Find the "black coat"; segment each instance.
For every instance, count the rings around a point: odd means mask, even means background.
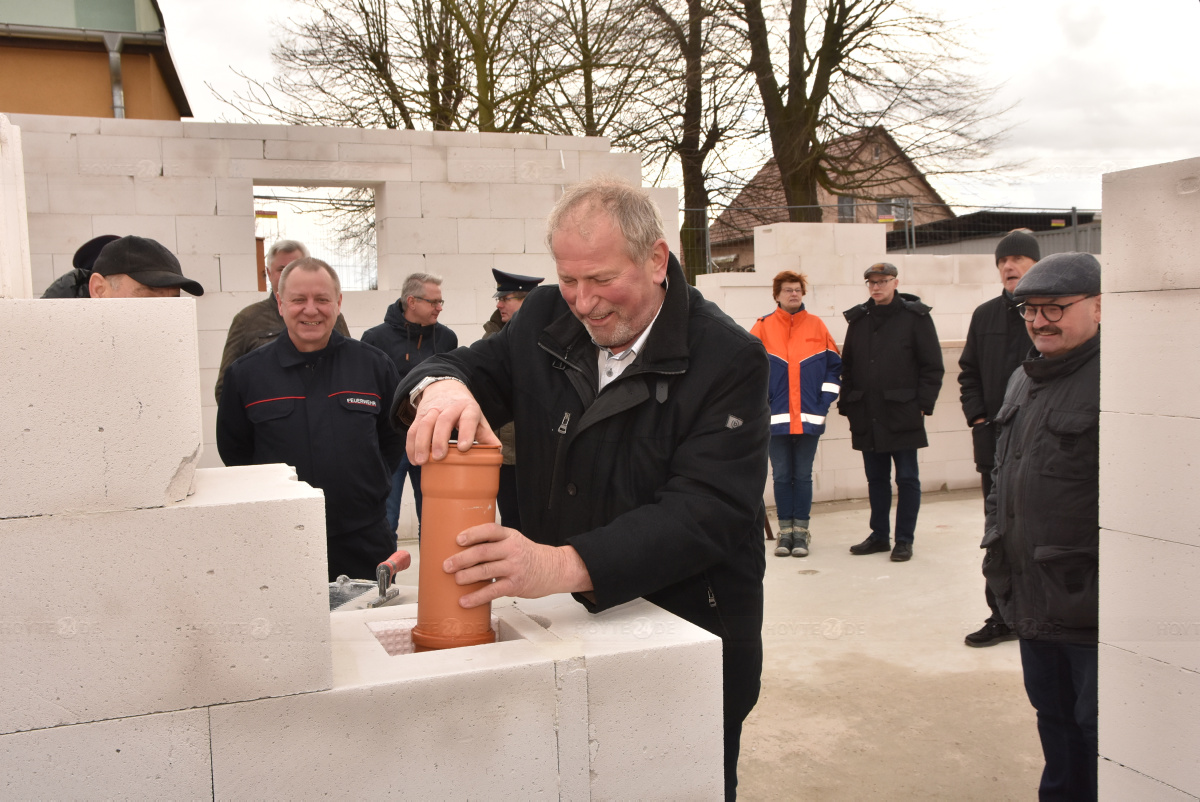
[[[455,349],[458,345],[457,335],[449,328],[439,323],[427,326],[409,322],[404,316],[403,298],[389,306],[385,315],[385,322],[365,331],[361,340],[385,352],[393,361],[401,378],[405,377],[416,365],[435,354],[444,353]]]
[[[959,360],[960,401],[968,425],[981,416],[985,421],[972,427],[975,464],[980,473],[990,472],[993,465],[996,447],[994,419],[1002,405],[1008,381],[1032,346],[1025,323],[1018,312],[1015,300],[1005,291],[999,296],[978,306],[972,316],[963,352]]]
[[[573,546],[585,563],[594,586],[594,602],[576,595],[593,613],[642,597],[723,638],[761,653],[764,491],[769,437],[768,362],[762,345],[688,284],[672,255],[665,302],[641,352],[618,378],[597,395],[597,348],[563,300],[557,286],[535,288],[513,319],[496,335],[422,363],[402,381],[393,404],[393,421],[416,382],[427,376],[456,376],[468,384],[493,428],[511,420],[515,422],[519,503],[524,535],[541,544]],[[759,667],[752,656],[731,681],[751,684],[756,697]]]
[[[1023,638],[1086,643],[1097,642],[1098,614],[1100,335],[1056,359],[1030,358],[1013,374],[1002,407],[996,417],[999,433],[992,490],[986,501],[984,574],[1006,622]]]
[[[843,312],[849,324],[842,353],[843,371],[838,411],[849,418],[853,449],[862,451],[891,452],[928,446],[923,415],[932,415],[941,387],[944,371],[941,348],[928,306],[914,295],[897,293],[891,304],[879,306],[871,300]]]
[[[324,490],[330,578],[344,572],[353,578],[371,579],[376,566],[395,550],[395,533],[387,530],[384,505],[391,488],[391,477],[402,459],[404,443],[382,415],[399,381],[393,365],[381,351],[333,332],[327,347],[320,352],[300,353],[286,334],[236,360],[227,371],[217,415],[217,447],[226,466],[278,463],[294,466],[299,479]]]

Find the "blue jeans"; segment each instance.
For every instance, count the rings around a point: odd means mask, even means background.
[[[1097,686],[1098,654],[1096,645],[1022,639],[1020,648],[1025,686],[1029,700],[1037,712],[1037,725],[1045,762],[1039,788],[1039,800],[1095,800],[1097,796],[1097,717],[1098,701]]]
[[[386,517],[390,532],[395,533],[398,527],[399,513],[401,505],[405,476],[409,476],[414,491],[418,523],[420,522],[422,506],[421,479],[421,468],[410,463],[406,453],[392,478],[392,487],[386,502]]]
[[[770,436],[769,455],[772,468],[775,500],[778,520],[807,520],[810,516],[812,497],[812,469],[820,435],[787,434]]]
[[[895,462],[898,493],[895,534],[896,542],[912,543],[921,500],[921,491],[916,448],[891,452],[862,452],[871,511],[870,520],[871,538],[886,542],[890,542],[890,511],[892,498],[891,479],[891,465]]]

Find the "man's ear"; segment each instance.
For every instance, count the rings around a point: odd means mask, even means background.
[[[649,263],[652,267],[652,276],[653,280],[656,284],[660,284],[665,280],[669,261],[669,247],[665,240],[659,239],[652,246]]]
[[[95,298],[100,298],[108,296],[110,288],[107,279],[103,276],[94,272],[89,276],[88,287],[90,297]]]
[[[1096,323],[1100,323],[1101,319],[1101,295],[1095,296],[1095,301],[1094,314]]]

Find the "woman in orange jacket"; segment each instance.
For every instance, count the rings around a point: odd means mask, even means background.
[[[812,468],[820,434],[824,432],[826,413],[839,394],[842,362],[836,345],[822,320],[804,310],[803,299],[808,289],[807,276],[791,271],[782,271],[773,279],[773,295],[778,307],[774,312],[757,320],[750,333],[763,341],[770,363],[769,403],[772,415],[769,452],[780,533],[775,556],[808,556],[810,545],[809,521],[812,497]]]

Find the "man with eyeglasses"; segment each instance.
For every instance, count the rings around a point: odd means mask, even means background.
[[[1098,506],[1098,470],[1101,285],[1099,261],[1088,253],[1066,253],[1050,255],[1029,270],[1014,291],[1034,349],[1012,376],[997,418],[998,436],[993,485],[986,504],[983,571],[1006,623],[1018,633],[1026,691],[1035,708],[1045,762],[1038,793],[1041,799],[1095,799],[1097,762]]]
[[[362,341],[383,350],[393,361],[402,379],[418,364],[431,356],[453,350],[458,346],[457,334],[437,321],[445,303],[442,294],[442,277],[417,271],[409,275],[403,283],[400,298],[388,307],[384,323],[367,330],[363,335]],[[406,475],[413,488],[419,525],[423,500],[420,487],[421,466],[413,465],[405,455],[393,477],[391,490],[386,505],[387,522],[394,534],[397,530],[404,483]]]
[[[982,495],[985,501],[991,489],[991,476],[996,449],[994,419],[1002,404],[1008,380],[1027,354],[1032,344],[1013,292],[1023,276],[1040,260],[1040,248],[1037,240],[1028,229],[1019,229],[1011,232],[1000,240],[995,251],[995,260],[1003,288],[1000,295],[979,305],[973,313],[959,364],[960,399],[963,411],[972,433],[974,462],[981,477]],[[984,647],[1015,639],[1016,635],[1004,622],[990,590],[985,586],[985,600],[991,612],[981,628],[964,636],[966,646]]]
[[[862,452],[870,506],[870,536],[850,548],[851,554],[860,555],[891,551],[891,561],[902,562],[911,559],[921,496],[917,450],[928,445],[924,421],[932,413],[941,387],[944,371],[941,347],[929,308],[917,296],[898,292],[898,268],[884,261],[868,268],[863,275],[871,298],[843,313],[849,324],[842,353],[843,371],[838,411],[849,418],[853,448]],[[898,493],[894,549],[891,545],[890,509],[892,497],[891,472],[894,463]]]

